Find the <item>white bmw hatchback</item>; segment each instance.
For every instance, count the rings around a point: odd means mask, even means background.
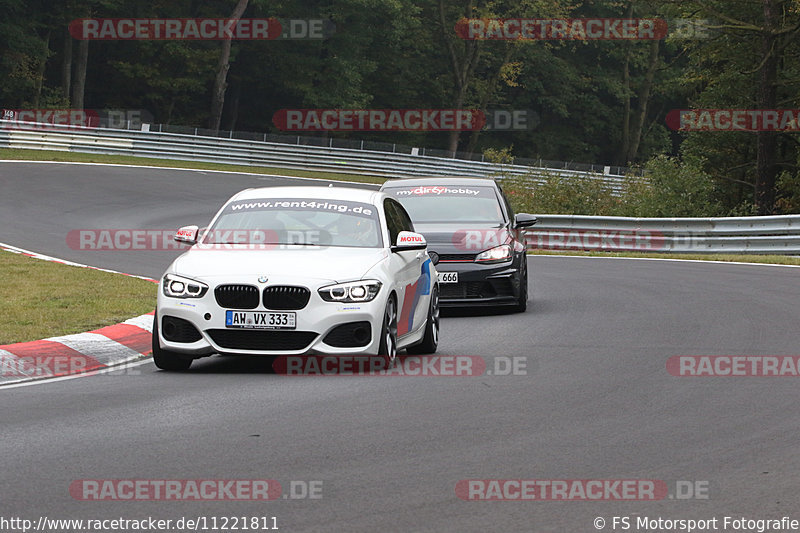
[[[398,350],[407,349],[411,353],[434,353],[438,347],[439,311],[437,272],[427,253],[425,238],[416,232],[404,207],[383,192],[341,187],[275,187],[243,190],[226,202],[203,232],[195,225],[181,228],[174,239],[193,246],[170,265],[160,282],[153,331],[153,355],[156,366],[165,370],[186,370],[196,358],[216,354],[253,355],[375,355],[393,364]]]

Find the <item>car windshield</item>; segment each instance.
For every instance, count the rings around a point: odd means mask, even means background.
[[[383,246],[377,209],[373,204],[338,200],[320,200],[287,198],[239,201],[234,201],[227,205],[203,238],[203,244],[239,244],[256,245],[265,244],[327,246],[374,248]]]
[[[464,185],[451,185],[445,186],[433,185],[390,188],[384,191],[400,202],[407,211],[415,223],[487,223],[500,226],[506,222],[502,211],[495,191],[492,187]]]

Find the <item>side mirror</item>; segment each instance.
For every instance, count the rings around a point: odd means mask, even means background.
[[[182,227],[177,231],[174,237],[175,241],[183,243],[192,245],[197,243],[198,235],[199,231],[199,227],[195,225],[191,225]]]
[[[406,231],[401,231],[398,235],[395,245],[391,247],[392,251],[421,250],[427,247],[426,241],[423,235],[418,233]]]
[[[538,220],[535,216],[525,213],[520,213],[515,215],[514,224],[515,228],[525,228],[530,227],[536,224]]]

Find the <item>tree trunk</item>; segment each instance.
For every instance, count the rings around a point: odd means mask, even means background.
[[[776,28],[779,15],[779,9],[775,4],[775,0],[762,0],[762,4],[765,22],[761,40],[761,55],[763,62],[759,76],[759,84],[757,96],[757,105],[759,109],[764,110],[775,109],[777,102],[777,83],[778,55],[776,51],[778,37],[771,31]],[[776,162],[777,144],[777,132],[771,131],[759,131],[757,135],[757,152],[755,194],[755,202],[758,215],[767,215],[774,214],[776,194],[776,180],[778,169]]]
[[[624,94],[623,99],[622,137],[616,163],[622,166],[626,165],[629,152],[630,152],[630,132],[631,110],[631,92],[630,69],[630,62],[632,50],[632,43],[629,41],[625,43],[625,56],[623,66],[623,90]],[[630,2],[626,11],[626,18],[631,20],[633,13],[633,2]]]
[[[230,38],[226,38],[222,43],[222,47],[216,71],[217,72],[212,94],[211,113],[209,121],[209,127],[216,132],[219,131],[223,109],[226,89],[227,87],[227,74],[230,67],[230,55],[232,42]],[[233,20],[239,20],[247,7],[249,0],[239,0],[230,18]]]
[[[51,30],[48,30],[44,42],[44,46],[43,55],[38,66],[35,88],[35,93],[33,103],[33,108],[39,108],[43,84],[47,63],[50,53],[49,44],[50,46]]]
[[[79,40],[77,62],[75,65],[75,71],[73,79],[71,105],[73,109],[84,109],[84,95],[88,61],[89,39]]]
[[[487,88],[481,98],[479,109],[485,113],[487,109],[489,100],[495,93],[497,85],[501,77],[503,67],[511,61],[515,50],[515,46],[511,45],[506,49],[503,60],[498,67]],[[479,128],[471,132],[466,151],[471,154],[475,151],[481,131]]]
[[[65,31],[64,50],[62,64],[62,96],[66,99],[68,107],[70,100],[70,93],[72,69],[73,45],[73,39],[69,32],[70,31]]]
[[[647,115],[647,111],[655,74],[659,63],[659,57],[660,43],[657,39],[650,42],[650,55],[648,69],[638,95],[638,106],[634,124],[631,132],[625,164],[635,161],[637,157],[642,138],[642,134]]]
[[[619,153],[616,163],[619,165],[626,165],[627,154],[630,152],[630,131],[631,109],[630,64],[630,59],[631,47],[630,43],[626,43],[627,48],[623,68],[623,88],[624,94],[622,124],[622,136]]]
[[[445,14],[444,0],[439,0],[439,16],[440,28],[450,56],[454,79],[455,94],[454,109],[461,109],[464,104],[468,87],[480,55],[479,41],[475,40],[469,41],[463,39],[464,52],[463,56],[459,58],[452,41],[452,26],[448,27]],[[454,130],[449,133],[448,144],[448,149],[454,156],[457,151],[461,131]],[[465,7],[465,17],[472,17],[472,3],[470,0]]]
[[[232,131],[236,130],[236,124],[238,120],[239,109],[241,96],[241,83],[238,82],[234,84],[232,103],[229,106],[229,112],[228,129]]]
[[[458,149],[459,140],[461,135],[461,131],[457,130],[450,130],[448,138],[448,151],[452,152],[454,158]],[[460,88],[457,96],[454,108],[460,110],[463,105],[465,88]]]

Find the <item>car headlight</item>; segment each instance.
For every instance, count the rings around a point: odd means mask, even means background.
[[[165,296],[177,298],[199,298],[205,295],[208,290],[208,286],[204,283],[188,278],[172,274],[166,274],[162,281],[162,289]]]
[[[512,259],[512,251],[510,245],[501,245],[485,251],[477,255],[475,259],[476,262],[485,263],[497,263],[509,261]]]
[[[368,302],[374,299],[378,294],[382,285],[380,281],[374,280],[363,280],[359,281],[336,284],[323,287],[318,290],[320,297],[324,300],[330,302],[350,303],[357,302]]]

